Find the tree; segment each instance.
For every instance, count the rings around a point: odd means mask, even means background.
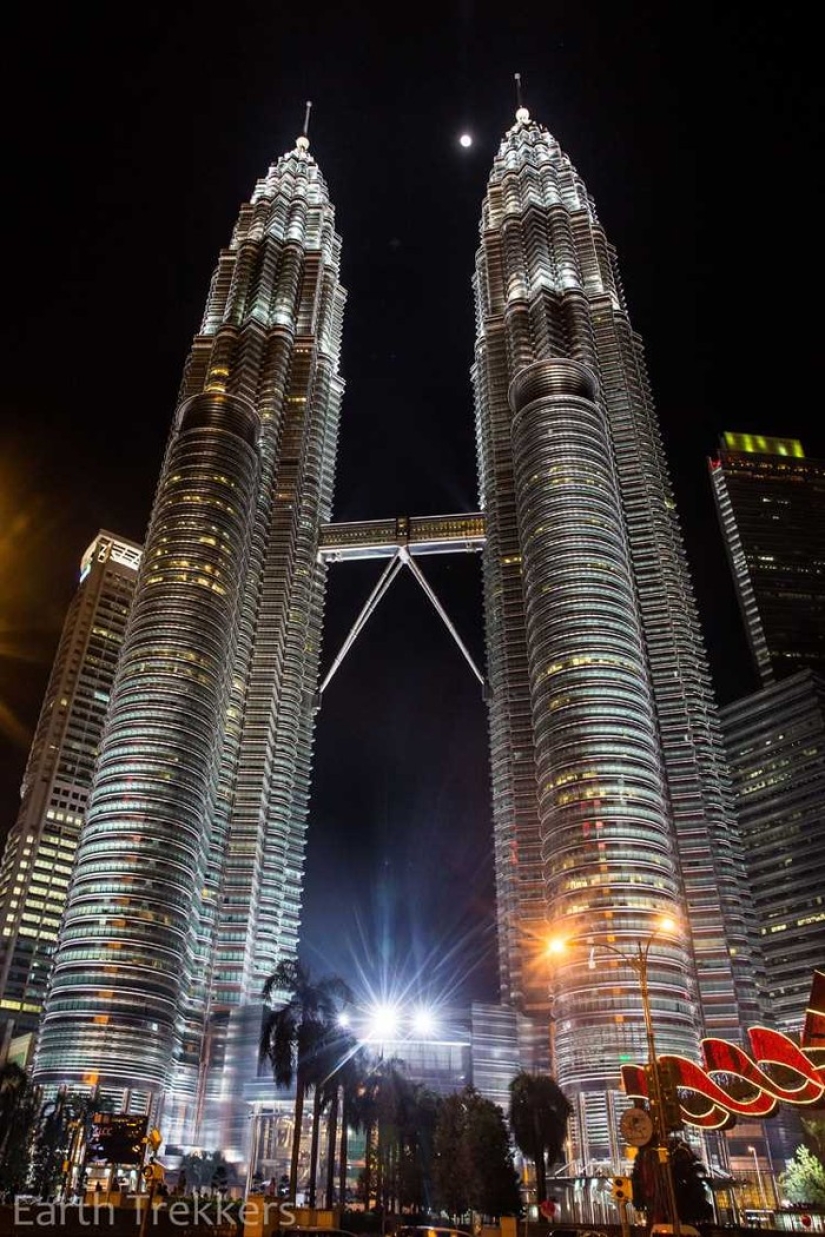
[[[378,1062],[373,1074],[375,1088],[377,1132],[376,1163],[376,1200],[385,1213],[395,1211],[398,1191],[398,1166],[403,1150],[405,1120],[411,1105],[413,1087],[406,1073],[404,1063],[395,1057]]]
[[[708,1197],[705,1184],[706,1170],[688,1144],[680,1140],[675,1143],[672,1153],[672,1166],[675,1195],[680,1218],[686,1222],[694,1225],[711,1221],[713,1217],[713,1209]]]
[[[811,1149],[820,1161],[825,1165],[825,1115],[815,1113],[807,1118],[801,1118],[801,1122]]]
[[[705,1169],[687,1143],[677,1140],[670,1149],[675,1198],[680,1220],[691,1225],[712,1220],[713,1210],[708,1199],[704,1182]],[[631,1178],[634,1206],[647,1212],[650,1223],[668,1222],[669,1218],[667,1200],[662,1187],[662,1176],[659,1165],[657,1144],[652,1143],[639,1149],[635,1159]]]
[[[320,1084],[320,1110],[329,1109],[327,1140],[326,1205],[331,1208],[334,1198],[334,1186],[336,1167],[341,1168],[340,1158],[335,1158],[339,1132],[339,1113],[342,1117],[341,1142],[340,1154],[343,1158],[343,1179],[340,1196],[342,1205],[345,1197],[347,1164],[347,1089],[354,1073],[358,1073],[360,1053],[357,1042],[347,1031],[342,1029],[336,1037],[333,1056],[330,1061],[330,1070]]]
[[[13,1063],[6,1063],[0,1069],[0,1194],[20,1192],[26,1177],[31,1143],[40,1105],[40,1092],[31,1083],[25,1071]]]
[[[339,1163],[339,1198],[342,1206],[346,1199],[348,1167],[348,1140],[347,1133],[349,1129],[358,1130],[363,1129],[361,1110],[358,1103],[358,1096],[365,1083],[365,1079],[369,1068],[366,1055],[360,1048],[345,1057],[338,1072],[341,1086],[342,1104],[341,1116],[342,1130]]]
[[[434,1137],[441,1101],[437,1095],[421,1084],[411,1084],[404,1092],[399,1112],[399,1150],[396,1171],[396,1184],[399,1210],[410,1208],[415,1211],[426,1212],[432,1208]]]
[[[569,1102],[552,1076],[521,1071],[510,1082],[510,1124],[514,1140],[520,1151],[534,1163],[536,1176],[536,1201],[540,1204],[546,1197],[546,1158],[551,1166],[561,1158],[567,1134],[568,1119],[572,1110]]]
[[[785,1172],[781,1174],[779,1180],[784,1193],[791,1202],[805,1204],[811,1206],[825,1206],[825,1167],[805,1146],[799,1146],[796,1151],[794,1157],[789,1161]]]
[[[313,1091],[313,1111],[308,1192],[308,1204],[315,1207],[316,1200],[318,1157],[321,1114],[326,1108],[330,1108],[328,1151],[330,1157],[334,1158],[333,1150],[337,1125],[337,1113],[339,1082],[339,1073],[347,1054],[351,1052],[355,1042],[346,1030],[341,1027],[337,1012],[333,1021],[321,1023],[312,1038],[311,1049],[308,1054],[306,1064],[306,1085]],[[327,1173],[328,1193],[332,1177],[329,1160]]]
[[[365,1210],[369,1210],[372,1188],[372,1172],[374,1165],[373,1143],[377,1117],[377,1083],[374,1064],[370,1064],[358,1081],[350,1102],[350,1110],[353,1128],[364,1132],[365,1142],[365,1167],[360,1180],[360,1188],[363,1198]]]
[[[220,1151],[191,1153],[182,1157],[178,1179],[178,1188],[181,1193],[188,1187],[194,1190],[213,1189],[223,1193],[231,1184],[237,1184],[237,1171],[234,1166],[228,1163]]]
[[[33,1149],[30,1177],[34,1192],[42,1198],[48,1198],[57,1190],[61,1177],[63,1165],[68,1155],[71,1139],[71,1128],[76,1115],[72,1102],[65,1088],[61,1086],[54,1100],[43,1105],[40,1110]]]
[[[434,1136],[435,1157],[433,1169],[436,1203],[455,1218],[472,1209],[490,1217],[517,1213],[520,1203],[518,1185],[503,1114],[497,1106],[470,1087],[441,1101]]]
[[[501,1108],[477,1094],[471,1101],[468,1135],[475,1179],[472,1200],[473,1209],[485,1216],[497,1217],[503,1214],[517,1214],[520,1208],[520,1198],[517,1175],[514,1169],[507,1128]]]
[[[280,962],[263,987],[265,1007],[259,1050],[260,1059],[269,1059],[277,1086],[286,1088],[295,1085],[296,1092],[293,1139],[290,1172],[290,1196],[296,1198],[304,1102],[308,1089],[320,1081],[318,1059],[344,1007],[352,998],[346,983],[335,977],[327,977],[313,983],[307,969],[294,959]],[[313,1140],[315,1151],[317,1147],[317,1133]],[[313,1189],[315,1168],[311,1167]]]
[[[462,1216],[470,1209],[473,1190],[473,1167],[470,1157],[469,1143],[466,1137],[467,1114],[466,1109],[466,1098],[462,1092],[447,1097],[442,1101],[434,1136],[434,1163],[433,1170],[436,1205],[444,1210],[452,1217]]]

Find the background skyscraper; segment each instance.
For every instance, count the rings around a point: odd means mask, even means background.
[[[749,881],[757,916],[771,1017],[782,1031],[795,1036],[801,1032],[814,974],[825,956],[825,709],[825,679],[811,670],[802,670],[723,708],[721,715]]]
[[[550,134],[520,109],[496,156],[483,209],[475,282],[477,333],[474,375],[482,500],[489,536],[484,558],[500,958],[503,1000],[531,1013],[553,1014],[554,1071],[578,1102],[577,1150],[585,1157],[617,1154],[609,1094],[618,1090],[618,1062],[645,1054],[641,1004],[635,973],[598,943],[630,948],[650,935],[663,911],[682,920],[680,938],[657,941],[651,952],[650,989],[661,1049],[694,1055],[701,1033],[734,1038],[757,1016],[750,916],[709,676],[640,340],[630,327],[617,264],[582,180]],[[545,952],[548,935],[585,934],[596,948],[579,947],[550,974]]]
[[[82,556],[79,583],[65,620],[27,764],[18,816],[8,836],[0,870],[0,1022],[11,1023],[15,1034],[36,1029],[43,1002],[50,959],[53,952],[87,800],[141,554],[140,546],[102,530]]]
[[[825,616],[825,464],[806,457],[800,440],[726,431],[709,468],[717,512],[754,666],[763,687],[727,706],[721,715],[748,875],[755,902],[771,1012],[780,1028],[799,1035],[815,971],[825,951],[825,817],[822,806],[825,796]]]
[[[806,458],[801,441],[747,433],[724,433],[716,456],[709,461],[711,481],[727,554],[751,653],[763,687],[806,666],[825,672],[825,462]]]
[[[329,517],[342,383],[337,366],[344,295],[338,279],[340,245],[325,184],[303,136],[258,183],[218,261],[201,327],[189,356],[147,538],[146,548],[69,899],[38,1049],[36,1077],[43,1081],[95,1081],[130,1092],[132,1106],[166,1090],[165,1132],[170,1142],[193,1137],[202,1093],[199,1076],[206,1019],[258,997],[262,980],[281,958],[294,956],[297,944],[311,742],[325,570],[316,560],[319,522]]]

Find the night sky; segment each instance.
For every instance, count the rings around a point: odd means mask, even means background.
[[[477,506],[470,368],[473,342],[471,275],[486,177],[498,142],[514,116],[512,73],[520,70],[531,114],[551,129],[583,175],[619,257],[633,322],[644,337],[720,699],[728,701],[753,687],[703,462],[724,428],[802,437],[809,454],[824,453],[818,314],[801,311],[822,283],[821,88],[817,49],[797,6],[761,15],[750,6],[577,3],[390,5],[241,3],[28,7],[4,43],[4,359],[0,409],[0,833],[12,822],[26,753],[82,550],[101,527],[142,540],[185,357],[199,322],[214,262],[257,178],[295,140],[307,98],[313,99],[312,150],[328,181],[343,242],[343,280],[348,292],[342,367],[346,379],[335,508],[338,520],[470,510]],[[329,689],[319,719],[308,847],[303,952],[314,971],[336,970],[376,991],[398,982],[417,994],[492,997],[495,991],[491,834],[485,713],[478,686],[409,574],[404,572]],[[426,562],[423,566],[477,658],[483,657],[479,560],[468,556]],[[325,643],[328,665],[381,568],[371,563],[332,566]],[[469,152],[457,144],[464,130],[475,137]]]

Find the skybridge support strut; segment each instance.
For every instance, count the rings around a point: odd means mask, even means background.
[[[449,617],[414,558],[403,548],[400,552],[401,556],[430,601],[467,662],[471,670],[483,688],[486,686],[484,676],[479,670]]]
[[[371,616],[403,567],[408,567],[443,623],[482,688],[485,699],[487,694],[486,681],[443,606],[415,560],[415,555],[420,553],[473,552],[480,550],[484,542],[483,518],[478,515],[455,517],[432,517],[414,522],[397,520],[387,527],[382,523],[359,525],[325,526],[326,542],[319,551],[319,560],[340,561],[345,558],[389,557],[389,561],[354,622],[320,686],[315,698],[315,707],[320,707],[321,698]],[[423,526],[420,534],[416,525]]]
[[[378,582],[368,598],[346,637],[342,646],[318,690],[319,703],[321,697],[363,628],[377,607],[403,565],[402,553],[399,548],[389,561]]]

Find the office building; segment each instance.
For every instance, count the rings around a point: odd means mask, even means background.
[[[162,1109],[166,1139],[194,1142],[208,1088],[201,1067],[212,1025],[227,1027],[227,1013],[259,1000],[263,979],[296,951],[325,569],[316,559],[319,522],[329,517],[342,385],[338,362],[344,295],[338,277],[340,246],[326,185],[302,135],[293,149],[272,165],[240,212],[229,246],[219,255],[201,327],[189,355],[148,531],[145,552],[70,890],[40,1035],[34,1075],[40,1083],[98,1083],[125,1110]]]
[[[13,1024],[8,1030],[19,1036],[36,1030],[42,1008],[46,983],[87,802],[116,667],[140,561],[140,546],[102,530],[82,556],[79,583],[65,620],[24,775],[19,812],[7,838],[0,873],[0,1023]]]
[[[753,979],[753,926],[703,643],[640,339],[629,321],[617,261],[581,178],[552,136],[521,107],[495,158],[482,213],[475,281],[477,336],[473,371],[481,492],[487,535],[484,559],[501,999],[533,1017],[552,1018],[552,1069],[576,1104],[575,1153],[583,1161],[620,1159],[616,1115],[619,1061],[646,1059],[639,976],[623,958],[649,939],[664,913],[682,924],[677,935],[659,935],[650,947],[649,984],[659,1049],[695,1057],[701,1034],[737,1039],[759,1013]],[[570,949],[551,966],[545,950],[548,935],[572,938]]]
[[[825,865],[825,826],[821,807],[825,786],[823,755],[823,676],[825,672],[825,463],[807,457],[800,440],[726,431],[709,466],[718,517],[753,660],[762,688],[722,710],[724,734],[750,883],[756,907],[771,1013],[779,1028],[798,1035],[813,974],[825,946],[821,889]]]
[[[723,435],[716,456],[709,461],[713,493],[749,645],[762,687],[808,666],[825,673],[825,462],[806,458],[799,440],[729,432]]]
[[[805,669],[722,709],[722,721],[765,966],[770,1013],[777,1028],[795,1037],[801,1033],[814,974],[825,956],[825,698],[825,678]]]

